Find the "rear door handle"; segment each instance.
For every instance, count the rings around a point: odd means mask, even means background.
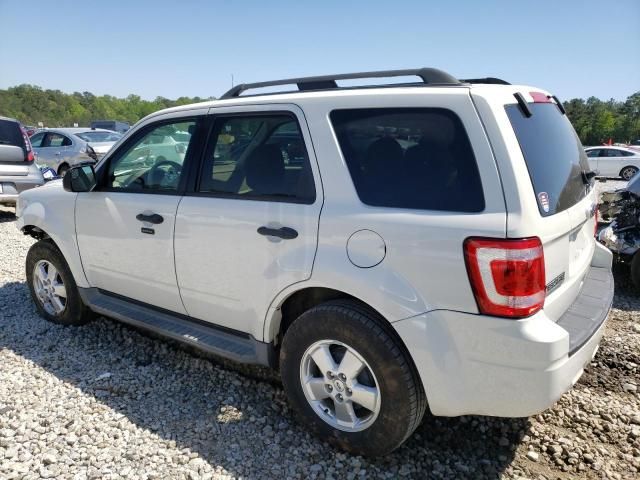
[[[262,226],[257,229],[257,231],[260,235],[277,237],[288,240],[290,239],[294,239],[298,236],[298,232],[294,229],[289,227],[274,228],[270,228],[265,226]]]
[[[142,222],[148,222],[154,224],[159,224],[163,223],[164,219],[161,215],[157,214],[152,214],[146,215],[141,213],[136,216],[136,219]]]

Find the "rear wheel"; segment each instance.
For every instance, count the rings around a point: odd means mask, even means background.
[[[349,452],[369,456],[384,455],[399,447],[419,425],[426,408],[426,399],[420,380],[408,354],[390,326],[374,312],[352,301],[332,301],[317,306],[302,314],[288,329],[282,344],[280,359],[283,383],[289,399],[303,423],[319,437]]]
[[[629,166],[625,167],[621,170],[620,175],[624,180],[628,180],[634,176],[638,171],[638,168],[632,166]]]
[[[54,243],[49,240],[40,240],[31,247],[26,257],[26,273],[28,285],[34,302],[41,316],[52,322],[68,325],[79,325],[87,322],[93,317],[92,313],[83,303],[80,297],[78,289],[70,270],[63,256]]]

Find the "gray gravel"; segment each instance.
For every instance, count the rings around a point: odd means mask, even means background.
[[[179,479],[218,478],[528,478],[532,479],[613,478],[638,478],[640,467],[640,294],[632,289],[622,272],[618,273],[614,308],[600,351],[580,382],[551,409],[539,415],[524,419],[506,419],[472,416],[457,418],[427,418],[406,445],[386,458],[372,460],[343,454],[314,439],[294,421],[281,386],[263,371],[249,370],[196,355],[169,342],[155,339],[110,320],[100,319],[80,328],[56,326],[38,317],[28,294],[23,267],[25,254],[33,240],[16,232],[12,210],[0,208],[0,479],[75,478]]]

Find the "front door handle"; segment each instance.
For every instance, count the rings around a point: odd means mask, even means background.
[[[142,222],[148,222],[154,224],[159,224],[163,223],[164,219],[161,215],[157,214],[152,214],[146,215],[141,213],[136,216],[136,219]]]
[[[257,231],[260,235],[277,237],[288,240],[290,239],[294,239],[298,236],[298,232],[294,229],[289,227],[274,228],[270,228],[265,226],[262,226],[257,229]]]

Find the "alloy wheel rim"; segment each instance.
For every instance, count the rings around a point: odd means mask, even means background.
[[[51,315],[58,316],[63,313],[66,308],[67,302],[67,297],[66,288],[59,272],[53,264],[45,260],[41,260],[36,263],[33,272],[33,283],[34,291],[38,300],[47,313]]]
[[[635,173],[635,170],[631,168],[627,168],[623,170],[623,178],[626,180],[630,179]]]
[[[305,397],[316,414],[324,421],[336,429],[348,432],[358,432],[366,429],[374,423],[380,412],[381,398],[379,384],[372,369],[360,354],[353,348],[339,341],[326,339],[314,343],[303,354],[300,369],[300,380]]]

